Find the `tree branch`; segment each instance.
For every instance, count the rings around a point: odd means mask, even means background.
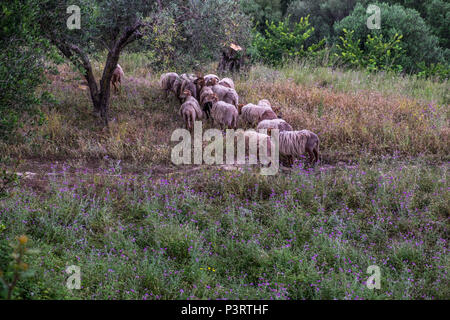
[[[95,101],[98,99],[98,88],[93,72],[92,66],[90,62],[89,57],[77,46],[73,44],[65,42],[64,40],[59,40],[54,37],[49,37],[50,41],[70,60],[75,56],[78,58],[78,62],[83,66],[84,70],[84,76],[87,81],[89,86],[92,99]]]
[[[137,21],[132,27],[128,27],[123,34],[116,43],[114,50],[119,50],[116,52],[120,53],[121,50],[128,44],[137,39],[137,37],[130,41],[128,40],[131,38],[139,31],[139,29],[145,25],[143,21]]]

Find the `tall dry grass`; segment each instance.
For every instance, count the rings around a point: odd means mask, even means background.
[[[420,83],[418,79],[381,74],[366,76],[362,82],[363,73],[350,71],[344,72],[304,65],[291,65],[278,71],[262,66],[252,67],[248,73],[234,78],[241,102],[255,102],[264,97],[281,108],[284,118],[296,129],[309,129],[317,133],[321,140],[321,152],[325,161],[354,160],[394,155],[406,157],[429,156],[442,160],[448,159],[450,127],[449,122],[448,94],[444,89],[448,89],[448,84],[426,81],[426,86],[420,90],[412,90]],[[89,93],[81,76],[66,65],[59,66],[59,75],[49,75],[50,84],[40,88],[52,93],[58,102],[41,107],[46,117],[46,123],[40,127],[25,126],[14,144],[0,144],[0,151],[3,156],[15,158],[100,160],[106,157],[124,160],[139,166],[170,165],[171,135],[174,129],[184,126],[178,114],[179,105],[175,98],[164,99],[158,84],[159,75],[148,69],[146,59],[138,54],[127,54],[122,57],[120,62],[125,72],[125,78],[121,94],[111,96],[111,126],[107,129],[101,127],[100,121],[93,116]],[[95,63],[95,72],[99,78],[102,67],[102,63]]]

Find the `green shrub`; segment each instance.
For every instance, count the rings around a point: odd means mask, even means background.
[[[270,21],[277,22],[282,20],[283,13],[282,10],[282,5],[280,0],[241,0],[241,6],[242,10],[246,15],[250,16],[253,21],[254,26],[256,27],[259,32],[263,32],[266,28],[265,21]]]
[[[396,34],[386,41],[383,40],[383,35],[367,35],[367,39],[362,46],[361,39],[354,39],[354,30],[350,31],[343,29],[344,35],[340,37],[341,43],[336,45],[338,51],[335,55],[341,59],[343,63],[351,67],[359,67],[366,68],[370,71],[377,71],[381,70],[390,71],[402,71],[402,66],[394,63],[403,55],[403,51],[401,47],[401,43],[402,35]]]
[[[383,2],[390,4],[399,4],[406,8],[416,9],[420,14],[420,15],[430,27],[432,33],[438,37],[439,39],[440,46],[444,48],[450,49],[450,41],[448,23],[450,19],[450,3],[445,0],[424,0],[420,1],[412,0],[383,0]]]
[[[354,39],[360,39],[361,42],[366,40],[368,35],[382,35],[386,39],[392,39],[396,33],[403,35],[402,44],[405,54],[399,57],[397,64],[401,65],[403,69],[409,72],[416,72],[418,69],[417,63],[423,61],[427,64],[434,63],[443,62],[443,50],[439,47],[437,37],[432,34],[429,27],[416,10],[405,8],[399,5],[389,5],[385,3],[374,3],[381,9],[381,28],[378,30],[371,30],[367,28],[366,23],[370,15],[366,13],[366,9],[362,4],[357,4],[353,12],[341,21],[334,24],[334,28],[338,36],[343,36],[343,29],[350,30],[354,30]]]
[[[299,22],[294,24],[292,31],[289,25],[288,19],[277,23],[265,21],[267,28],[264,35],[256,31],[252,44],[252,47],[250,53],[255,60],[260,60],[265,63],[272,65],[278,65],[282,63],[285,58],[300,58],[316,54],[320,48],[324,45],[324,40],[321,41],[308,47],[305,44],[306,40],[311,36],[315,29],[309,25],[308,17],[302,17]]]
[[[291,2],[287,11],[290,13],[290,21],[293,22],[299,21],[300,17],[310,15],[310,19],[309,20],[311,24],[315,29],[314,34],[308,39],[308,43],[312,43],[317,42],[324,38],[329,39],[334,35],[333,24],[337,21],[339,21],[348,15],[353,9],[357,1],[355,0],[296,0]]]
[[[2,49],[0,52],[0,139],[6,140],[11,138],[16,129],[21,126],[21,118],[24,113],[36,114],[37,106],[41,99],[35,93],[35,89],[42,81],[44,66],[43,60],[46,43],[40,39],[36,26],[37,1],[6,0],[1,2],[0,7],[1,16],[0,23],[0,45]]]
[[[427,65],[423,62],[418,63],[419,73],[418,71],[418,76],[426,78],[433,77],[443,80],[448,79],[450,74],[450,66],[439,63],[433,63],[429,65]]]
[[[5,269],[0,270],[0,297],[9,300],[15,298],[14,290],[22,280],[34,276],[35,270],[29,268],[28,257],[39,252],[37,249],[28,249],[28,236],[22,235],[16,238],[18,240],[10,244],[11,248],[8,248],[5,241],[0,242],[0,248],[9,254],[1,254],[0,266]]]

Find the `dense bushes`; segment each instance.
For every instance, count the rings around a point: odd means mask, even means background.
[[[167,11],[168,18],[170,22],[171,33],[163,32],[160,36],[160,46],[156,47],[154,41],[145,41],[146,48],[155,53],[156,62],[152,67],[159,67],[163,69],[172,68],[183,70],[190,68],[197,68],[201,65],[213,61],[217,61],[224,46],[235,43],[243,47],[247,47],[251,38],[250,33],[251,28],[249,19],[241,11],[239,3],[231,0],[209,0],[205,1],[193,1],[186,7],[183,1],[173,3]],[[173,49],[167,60],[167,55],[163,54],[166,45],[168,45]],[[166,58],[166,63],[157,63]],[[182,23],[178,23],[182,17]]]
[[[254,45],[251,51],[252,56],[260,58],[264,55],[263,51],[274,46],[267,46],[267,32],[273,33],[274,27],[282,26],[286,33],[286,21],[288,17],[290,29],[294,29],[302,18],[309,15],[310,28],[314,30],[299,44],[295,44],[291,50],[302,50],[301,46],[305,47],[314,46],[324,39],[333,52],[338,55],[345,64],[353,67],[368,68],[372,71],[381,70],[401,70],[411,73],[417,73],[421,76],[435,76],[445,80],[448,76],[450,52],[447,22],[450,17],[450,4],[442,0],[426,0],[421,2],[406,0],[386,0],[381,3],[374,3],[364,0],[360,1],[334,0],[310,0],[276,1],[271,4],[276,9],[272,15],[265,14],[261,11],[251,11],[266,2],[262,0],[242,0],[247,13],[251,16],[258,30],[253,43],[264,42],[262,46]],[[381,30],[371,30],[365,25],[370,15],[366,12],[368,4],[374,4],[379,6],[381,10]],[[273,65],[279,63],[291,54],[285,52],[284,54],[274,53],[270,59],[261,59]],[[353,48],[346,47],[341,38],[347,38],[351,34],[345,34],[344,29],[349,32],[353,30],[352,38],[355,42]],[[359,55],[358,61],[351,57],[350,50],[355,50],[353,54]],[[280,2],[288,6],[286,10],[280,9]],[[263,16],[269,21],[265,24],[260,23]],[[285,38],[284,34],[278,33],[277,38]],[[285,11],[284,17],[278,18],[278,16]],[[280,44],[281,49],[287,47]],[[398,46],[398,50],[392,46]],[[284,41],[275,41],[279,43]]]
[[[445,0],[424,0],[420,1],[412,0],[383,0],[383,2],[391,4],[399,4],[406,8],[410,8],[415,9],[430,27],[433,34],[437,36],[441,47],[444,48],[450,49],[450,37],[448,25],[448,21],[450,21],[450,3]]]
[[[266,21],[275,22],[282,20],[283,14],[280,0],[242,0],[241,5],[243,12],[249,16],[259,32],[264,32],[266,25]]]
[[[442,50],[438,45],[438,38],[432,34],[429,27],[415,10],[411,9],[406,9],[399,5],[390,5],[383,3],[377,3],[381,10],[381,28],[378,30],[371,30],[367,28],[366,23],[370,15],[366,13],[366,9],[363,5],[358,4],[350,15],[334,25],[334,29],[338,35],[342,35],[344,29],[350,30],[354,30],[354,37],[363,41],[369,34],[376,35],[382,35],[387,39],[392,37],[396,34],[403,34],[402,47],[406,54],[399,57],[398,62],[407,72],[418,70],[417,63],[422,61],[427,64],[441,62],[443,61],[443,54]]]
[[[352,10],[357,0],[296,0],[291,2],[287,11],[290,15],[290,20],[293,24],[298,21],[303,17],[309,15],[311,24],[316,30],[309,40],[309,44],[317,42],[324,38],[329,38],[334,35],[333,24],[337,21],[339,21],[348,15]]]
[[[0,52],[0,139],[9,139],[21,123],[21,116],[26,112],[36,113],[36,106],[40,100],[35,94],[35,87],[41,83],[43,71],[43,59],[44,54],[43,49],[46,43],[40,40],[35,27],[36,1],[5,0],[1,2],[0,7],[1,18],[0,21],[0,46],[2,49]]]
[[[251,53],[255,59],[261,60],[265,63],[273,65],[279,64],[286,58],[301,58],[307,55],[312,55],[324,44],[324,40],[310,46],[306,46],[306,41],[314,31],[314,28],[309,25],[308,17],[304,18],[301,18],[299,22],[294,24],[292,30],[290,29],[288,20],[278,22],[278,24],[266,22],[267,28],[265,31],[264,35],[256,31],[254,37],[251,50]]]
[[[361,39],[354,39],[354,31],[349,31],[344,29],[344,36],[339,37],[342,43],[336,45],[338,52],[334,54],[340,58],[346,66],[366,68],[370,71],[377,71],[381,70],[390,71],[402,71],[402,66],[396,63],[405,54],[401,47],[401,43],[402,35],[396,34],[386,41],[383,39],[383,35],[376,35],[372,36],[369,34],[363,46],[361,46]]]

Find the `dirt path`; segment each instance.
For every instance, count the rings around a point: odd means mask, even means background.
[[[95,179],[95,177],[121,177],[142,175],[151,177],[153,179],[194,177],[194,176],[203,174],[206,170],[224,170],[231,171],[238,170],[242,172],[246,170],[255,172],[255,166],[245,165],[238,166],[234,165],[220,165],[216,166],[204,165],[186,165],[182,166],[168,165],[156,165],[148,167],[138,167],[117,161],[108,163],[104,161],[77,162],[75,161],[63,161],[45,162],[37,160],[23,160],[17,169],[17,174],[22,177],[22,183],[26,186],[30,187],[39,193],[47,191],[52,180],[65,180],[65,183],[69,185],[77,183],[77,178],[84,177],[89,179]],[[357,164],[340,162],[336,164],[328,164],[322,162],[315,166],[313,172],[319,174],[325,171],[331,171],[344,168],[348,170],[354,170],[358,168]],[[280,165],[279,174],[291,174],[297,171],[297,168],[288,168]],[[449,162],[445,162],[437,165],[449,165]]]

